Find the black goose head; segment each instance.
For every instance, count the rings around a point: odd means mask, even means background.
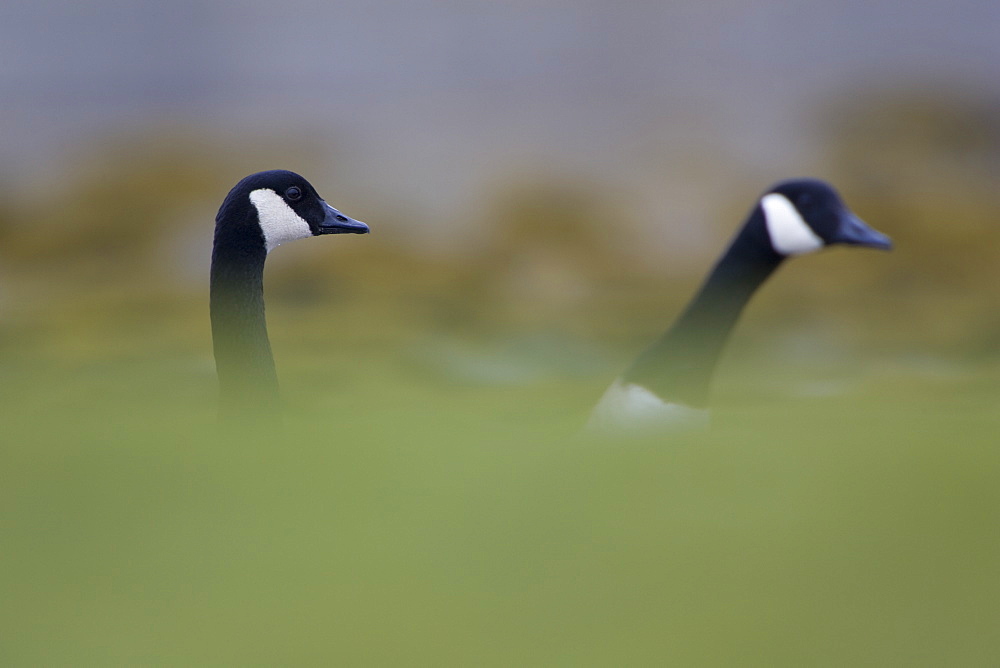
[[[774,251],[783,256],[799,255],[818,250],[828,245],[841,244],[871,247],[886,250],[891,248],[891,239],[871,228],[849,210],[834,189],[824,182],[813,179],[797,179],[779,183],[763,195],[759,204],[765,222],[768,238]]]
[[[346,216],[326,203],[306,179],[295,173],[283,170],[271,170],[250,175],[240,181],[227,195],[216,218],[216,241],[223,239],[238,240],[241,245],[262,245],[267,253],[287,241],[326,234],[369,233],[368,225]]]

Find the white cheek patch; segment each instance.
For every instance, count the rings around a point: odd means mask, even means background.
[[[815,251],[823,247],[824,243],[803,219],[792,203],[783,194],[771,193],[766,195],[761,199],[761,203],[771,243],[775,251],[786,256],[803,254]]]
[[[257,210],[260,227],[263,233],[268,253],[282,243],[312,236],[312,231],[309,226],[277,193],[270,189],[262,188],[251,192],[249,198]]]
[[[672,403],[667,403],[645,387],[616,380],[605,393],[593,411],[585,428],[586,433],[599,436],[626,433],[638,434],[661,431],[680,431],[694,429],[702,429],[708,427],[708,411]]]

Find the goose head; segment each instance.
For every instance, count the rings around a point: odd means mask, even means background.
[[[822,181],[811,179],[799,179],[779,183],[762,196],[759,206],[763,215],[769,242],[776,253],[785,257],[806,254],[831,245],[840,244],[869,247],[887,250],[891,248],[891,240],[885,235],[871,228],[848,209],[834,189]]]
[[[250,175],[243,179],[229,192],[220,209],[216,221],[216,240],[227,239],[242,246],[255,246],[269,252],[281,244],[298,239],[328,234],[366,234],[370,230],[365,223],[352,219],[326,203],[304,177],[286,170],[271,170]]]

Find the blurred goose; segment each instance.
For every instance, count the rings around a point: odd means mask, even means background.
[[[267,254],[285,242],[326,234],[369,233],[368,226],[344,215],[327,204],[306,179],[290,171],[275,170],[257,173],[244,178],[228,193],[217,214],[210,277],[210,308],[214,351],[220,387],[220,413],[224,416],[275,416],[280,412],[276,374],[266,329],[263,292],[263,271]]]
[[[781,182],[764,193],[689,305],[671,328],[645,352],[610,386],[593,411],[586,427],[591,432],[651,431],[707,425],[709,388],[715,365],[734,326],[752,295],[786,258],[810,253],[835,244],[891,249],[890,238],[874,230],[849,211],[833,188],[820,180],[804,179]]]

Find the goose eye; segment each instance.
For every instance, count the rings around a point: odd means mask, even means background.
[[[300,199],[302,195],[300,188],[293,186],[286,190],[285,194],[286,198],[290,200],[295,201]]]

